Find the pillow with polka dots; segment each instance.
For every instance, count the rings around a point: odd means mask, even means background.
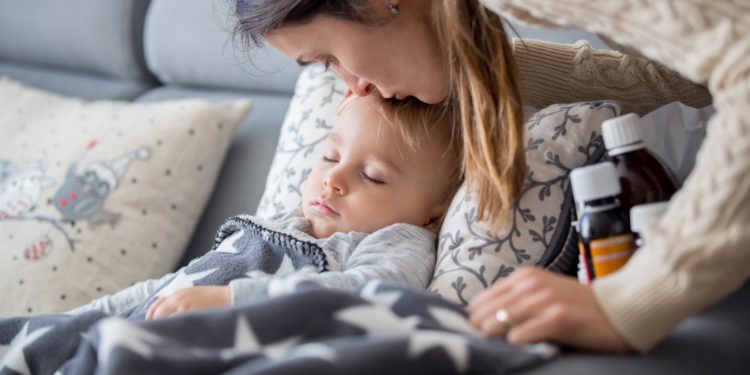
[[[605,153],[600,128],[602,121],[619,115],[622,109],[615,103],[603,101],[553,105],[530,115],[525,128],[527,162],[529,169],[522,195],[515,204],[505,226],[497,231],[491,230],[487,222],[476,221],[476,202],[464,187],[454,196],[439,235],[437,264],[429,289],[456,303],[466,303],[472,296],[522,265],[537,265],[561,272],[574,273],[578,258],[577,237],[571,225],[575,213],[573,200],[567,178],[569,172],[575,167],[598,162]],[[300,187],[309,174],[315,160],[322,156],[322,142],[330,130],[337,108],[347,87],[332,73],[324,71],[321,66],[311,66],[302,71],[282,129],[273,164],[268,174],[266,189],[257,213],[262,216],[271,216],[298,207],[301,203]]]
[[[0,184],[0,284],[3,289],[0,316],[7,316],[66,311],[105,294],[110,294],[139,281],[162,276],[172,270],[184,250],[211,191],[236,126],[250,109],[249,99],[216,103],[199,100],[186,100],[146,103],[83,100],[64,97],[25,86],[8,78],[0,77]]]

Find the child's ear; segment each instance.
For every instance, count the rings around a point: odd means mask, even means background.
[[[425,229],[432,232],[437,235],[439,234],[440,227],[442,222],[441,217],[431,217],[428,222],[422,226]]]
[[[431,214],[429,219],[422,227],[436,234],[439,234],[440,228],[443,220],[442,220],[446,212],[447,208],[447,204],[441,204],[437,205],[432,209]]]

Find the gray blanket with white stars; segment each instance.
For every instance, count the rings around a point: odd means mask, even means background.
[[[45,315],[32,318],[13,318],[0,321],[0,358],[4,357],[0,374],[162,374],[169,373],[192,374],[216,373],[239,374],[353,374],[511,373],[531,367],[554,355],[557,349],[546,344],[520,348],[511,346],[503,341],[483,338],[470,330],[464,309],[430,293],[372,281],[356,292],[336,290],[308,282],[290,285],[278,294],[268,295],[249,304],[222,309],[206,310],[153,321],[133,321],[117,317],[108,317],[97,310],[73,315]]]
[[[326,244],[308,237],[291,235],[288,231],[270,229],[247,217],[236,217],[226,222],[218,232],[214,249],[163,281],[146,300],[126,312],[114,317],[95,309],[74,313],[0,319],[0,374],[128,374],[201,373],[284,374],[340,374],[487,373],[504,373],[532,366],[555,353],[555,348],[546,345],[523,348],[512,347],[503,341],[483,339],[469,327],[464,309],[428,292],[376,281],[366,282],[358,290],[339,290],[331,288],[331,280],[322,279],[320,284],[304,277],[276,278],[278,284],[247,302],[223,309],[203,310],[154,321],[142,321],[153,299],[184,287],[196,285],[226,285],[240,278],[253,279],[269,278],[280,273],[315,275],[346,267],[346,259],[325,250]],[[348,244],[356,247],[360,239]],[[357,266],[367,268],[365,261]],[[367,237],[379,240],[374,234]]]

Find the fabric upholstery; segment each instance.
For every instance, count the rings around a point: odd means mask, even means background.
[[[150,89],[155,83],[90,74],[74,70],[59,68],[54,68],[24,64],[0,62],[0,75],[4,75],[31,86],[64,95],[93,100],[97,99],[130,100]]]
[[[152,90],[137,101],[157,101],[187,98],[200,98],[213,101],[243,98],[250,98],[255,108],[241,121],[231,142],[225,162],[222,167],[212,195],[193,233],[193,237],[179,265],[185,265],[191,260],[202,255],[211,249],[216,231],[226,218],[239,214],[250,214],[255,212],[263,192],[264,184],[260,176],[266,176],[273,157],[281,123],[289,105],[290,97],[284,95],[220,90],[204,90],[173,86],[168,86]]]
[[[120,0],[116,1],[82,0],[51,1],[39,0],[8,0],[0,2],[0,47],[0,60],[12,61],[21,63],[71,69],[121,78],[140,79],[147,80],[150,76],[146,69],[143,54],[143,21],[149,0]]]
[[[246,99],[213,104],[196,99],[150,103],[137,103],[72,99],[24,86],[6,78],[0,78],[0,101],[4,106],[0,118],[0,148],[0,237],[4,241],[0,262],[0,283],[6,303],[0,304],[0,316],[65,311],[102,295],[115,292],[135,282],[160,276],[172,270],[182,254],[211,191],[236,126],[250,108],[250,101]]]
[[[145,37],[146,58],[150,69],[165,83],[196,86],[247,89],[280,93],[291,93],[300,70],[295,63],[269,48],[249,51],[232,38],[232,17],[229,0],[153,0],[146,20]]]

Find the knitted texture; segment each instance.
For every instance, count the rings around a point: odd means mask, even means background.
[[[514,55],[523,79],[523,89],[526,103],[537,108],[543,108],[556,103],[576,101],[613,100],[621,104],[624,113],[634,112],[643,115],[669,102],[678,101],[694,107],[703,107],[711,104],[711,97],[708,90],[705,86],[690,81],[665,66],[642,57],[626,55],[615,50],[596,50],[586,41],[581,41],[573,45],[526,39],[522,40],[514,40]]]
[[[693,81],[708,83],[717,112],[708,123],[708,134],[698,155],[695,168],[683,187],[673,198],[664,217],[644,234],[647,242],[621,271],[594,283],[594,291],[603,310],[615,327],[634,348],[644,351],[654,346],[683,318],[708,306],[736,290],[750,275],[750,181],[750,122],[748,112],[750,101],[750,3],[744,0],[555,0],[482,0],[485,5],[504,16],[529,24],[577,27],[602,34],[618,43],[636,48],[645,56],[666,65]]]

